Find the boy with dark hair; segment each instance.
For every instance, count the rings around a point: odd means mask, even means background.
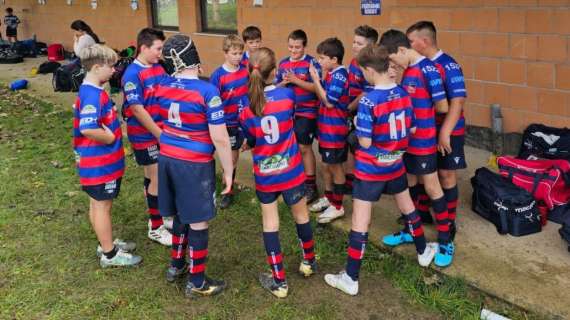
[[[305,171],[307,178],[305,183],[306,189],[307,203],[313,203],[318,197],[316,181],[316,161],[312,146],[317,130],[317,115],[320,102],[315,93],[315,86],[309,72],[309,68],[312,63],[317,69],[318,73],[321,73],[320,67],[317,61],[311,56],[305,53],[305,51],[308,40],[306,33],[302,30],[298,29],[290,33],[288,37],[288,49],[290,56],[283,59],[279,64],[275,80],[278,86],[285,86],[292,89],[295,94],[296,100],[294,126],[294,130],[298,143],[299,143]]]
[[[399,208],[406,218],[406,227],[416,246],[419,264],[424,267],[429,266],[436,252],[436,245],[426,243],[420,218],[418,217],[407,187],[406,174],[403,162],[403,156],[408,144],[409,135],[412,130],[413,113],[411,100],[407,92],[396,84],[389,74],[389,61],[387,49],[373,44],[361,50],[356,58],[367,81],[375,87],[360,99],[356,119],[356,132],[358,139],[358,145],[355,156],[356,161],[353,200],[353,214],[347,254],[346,270],[339,273],[325,275],[326,283],[350,295],[356,295],[358,291],[358,281],[360,268],[368,238],[368,232],[372,210],[372,204],[380,199],[382,193],[393,194]]]
[[[435,111],[442,112],[447,112],[448,106],[440,72],[434,63],[411,48],[411,44],[403,32],[396,30],[389,30],[383,34],[379,44],[386,46],[390,55],[390,59],[405,70],[402,77],[402,85],[411,96],[417,127],[416,131],[411,135],[408,149],[404,157],[404,161],[408,175],[411,195],[417,207],[418,197],[418,185],[422,182],[431,200],[435,214],[438,237],[440,248],[435,262],[436,266],[445,267],[451,264],[453,253],[449,248],[449,227],[447,203],[437,175],[437,145],[435,119]],[[406,243],[412,243],[412,238],[405,229],[397,233],[383,237],[383,241],[386,245],[395,246]]]
[[[430,21],[420,21],[407,29],[407,35],[412,47],[417,51],[428,58],[441,67],[443,82],[449,105],[449,112],[436,114],[436,123],[438,134],[438,161],[439,177],[448,205],[450,228],[450,250],[455,251],[453,242],[456,229],[456,210],[458,201],[457,170],[467,168],[464,152],[464,143],[465,123],[463,108],[467,97],[464,78],[461,67],[453,58],[439,49],[437,45],[437,34],[435,25]],[[429,213],[429,201],[422,202],[420,197],[420,208]]]
[[[322,69],[323,79],[321,84],[321,75],[315,66],[310,65],[310,73],[315,85],[316,93],[322,103],[319,108],[317,124],[318,128],[319,152],[322,156],[323,166],[323,175],[325,187],[325,196],[321,198],[310,207],[311,212],[318,212],[325,211],[316,219],[320,223],[328,223],[344,215],[343,200],[345,179],[343,164],[347,159],[347,148],[346,139],[348,132],[347,120],[349,99],[348,94],[348,71],[342,64],[344,49],[342,42],[336,38],[329,38],[320,43],[317,47],[318,61]]]
[[[172,245],[172,237],[166,228],[158,209],[158,164],[159,147],[158,140],[162,131],[159,116],[159,109],[152,96],[154,88],[165,74],[164,70],[159,63],[165,35],[160,29],[144,28],[139,33],[137,37],[137,47],[138,55],[134,62],[127,67],[122,79],[122,87],[124,95],[123,114],[126,119],[128,137],[134,150],[135,157],[137,164],[143,166],[144,172],[144,192],[147,202],[149,217],[149,223],[148,238],[167,246]]]
[[[17,36],[17,28],[18,26],[21,22],[18,17],[13,14],[13,9],[10,7],[5,10],[6,14],[4,18],[4,23],[6,26],[6,34],[8,41],[12,42],[16,42],[18,41]]]
[[[249,58],[251,54],[261,47],[262,39],[262,32],[258,27],[254,26],[247,26],[242,32],[242,38],[245,44],[245,51],[242,58],[241,63],[243,66],[247,67],[249,62]]]
[[[362,25],[355,28],[352,46],[353,59],[351,61],[348,68],[349,76],[349,98],[351,102],[348,107],[350,113],[354,114],[358,105],[358,102],[365,92],[369,92],[373,87],[368,83],[364,77],[361,69],[356,61],[356,57],[360,51],[360,50],[369,45],[376,44],[378,40],[378,32],[373,28],[367,25]],[[354,165],[354,159],[355,145],[356,141],[353,129],[352,121],[350,118],[348,123],[351,129],[348,140],[350,153],[348,154],[347,161],[344,167],[345,169],[345,179],[346,177],[345,190],[346,194],[352,194],[352,184],[354,177],[353,173]]]
[[[127,252],[135,249],[135,244],[118,240],[113,241],[112,234],[111,212],[113,199],[117,198],[120,190],[121,180],[125,169],[124,152],[122,142],[122,132],[116,109],[103,87],[110,78],[114,71],[113,66],[118,58],[115,52],[108,47],[97,44],[81,51],[80,56],[83,67],[87,70],[85,79],[79,90],[78,96],[74,108],[73,135],[73,144],[76,157],[78,173],[82,190],[88,194],[90,203],[89,208],[89,216],[91,224],[99,242],[97,253],[100,257],[100,267],[123,266],[132,266],[140,263],[143,259]]]
[[[247,93],[248,89],[248,69],[240,63],[244,49],[244,42],[236,35],[229,35],[224,38],[222,47],[224,54],[225,60],[224,64],[215,70],[210,77],[210,83],[217,87],[220,92],[221,97],[224,104],[224,110],[226,125],[230,139],[232,151],[233,169],[232,181],[235,182],[236,169],[239,158],[239,151],[244,141],[244,135],[239,126],[238,117],[242,110],[249,105]],[[222,209],[229,207],[233,200],[233,187],[231,192],[222,196],[219,206]]]

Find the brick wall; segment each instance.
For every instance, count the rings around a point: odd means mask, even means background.
[[[286,36],[295,28],[303,28],[309,35],[308,51],[312,54],[319,40],[336,35],[344,42],[349,62],[352,31],[359,24],[369,24],[383,31],[390,27],[403,29],[419,19],[434,20],[439,30],[439,44],[462,64],[467,79],[468,99],[466,115],[469,125],[488,127],[490,123],[489,104],[500,103],[503,108],[505,132],[521,132],[529,122],[539,122],[555,126],[570,126],[570,0],[383,0],[382,16],[364,17],[360,15],[358,0],[264,0],[264,7],[252,7],[252,0],[238,0],[238,29],[250,24],[260,25],[264,36],[264,44],[274,49],[280,57],[286,55]],[[141,9],[135,12],[129,9],[129,0],[99,0],[99,8],[94,11],[90,9],[88,0],[74,0],[73,6],[67,6],[64,0],[48,0],[45,6],[38,5],[36,0],[6,0],[6,4],[0,7],[12,6],[25,21],[22,30],[27,37],[34,31],[40,39],[50,42],[58,41],[71,46],[70,22],[78,18],[86,20],[109,45],[118,48],[133,44],[137,30],[150,24],[148,4],[141,0]],[[179,0],[180,28],[182,32],[193,34],[208,74],[223,60],[220,50],[222,36],[197,34],[199,25],[196,0]]]

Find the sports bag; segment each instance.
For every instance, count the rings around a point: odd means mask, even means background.
[[[61,68],[61,64],[57,62],[47,61],[39,65],[38,70],[38,74],[43,74],[54,73],[60,66]]]
[[[518,158],[525,159],[533,158],[560,159],[565,159],[570,161],[570,128],[558,128],[550,127],[540,124],[531,124],[524,130],[521,146],[519,152]]]
[[[50,61],[61,61],[65,59],[64,56],[64,49],[63,45],[59,44],[52,44],[47,47],[47,53],[49,62]]]
[[[20,63],[24,61],[24,57],[23,56],[18,54],[13,50],[9,47],[3,47],[1,48],[0,49],[0,64],[13,64]]]
[[[546,225],[546,220],[549,211],[557,210],[558,206],[565,206],[570,200],[570,162],[565,160],[525,160],[507,156],[497,157],[497,162],[501,175],[507,178],[516,185],[530,192],[539,203],[539,208],[543,218],[542,222]]]
[[[85,76],[85,72],[81,65],[75,63],[71,63],[60,67],[54,72],[52,82],[53,87],[55,92],[77,92]]]
[[[118,91],[120,90],[122,85],[121,82],[123,75],[127,68],[134,60],[134,58],[130,57],[123,57],[118,60],[114,67],[114,72],[109,81],[111,88],[115,90],[113,91]]]
[[[539,232],[541,231],[540,215],[536,206],[536,200],[525,190],[518,187],[500,175],[495,173],[488,169],[483,167],[476,170],[475,176],[471,178],[471,183],[473,188],[472,203],[472,210],[482,217],[494,224],[500,234],[510,234],[514,236],[521,236]]]

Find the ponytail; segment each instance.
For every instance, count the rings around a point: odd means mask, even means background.
[[[95,43],[99,44],[101,43],[99,37],[93,32],[91,28],[88,24],[81,20],[74,20],[71,25],[71,29],[78,31],[82,31],[86,33],[94,39]]]
[[[269,48],[264,47],[257,50],[250,58],[248,67],[249,73],[248,91],[250,103],[250,110],[257,116],[261,116],[263,112],[263,108],[266,102],[264,89],[270,76],[276,67],[275,53]]]

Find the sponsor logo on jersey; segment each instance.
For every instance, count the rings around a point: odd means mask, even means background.
[[[130,91],[138,89],[137,88],[137,86],[132,82],[127,82],[124,86],[124,90],[126,91]]]
[[[94,114],[98,111],[94,105],[87,105],[83,107],[80,113],[81,115]]]
[[[208,107],[212,108],[221,106],[222,104],[222,99],[218,96],[214,96],[208,103]]]
[[[265,159],[259,162],[259,169],[261,173],[265,173],[265,174],[286,169],[289,165],[289,157],[287,156],[275,155],[273,156]]]

